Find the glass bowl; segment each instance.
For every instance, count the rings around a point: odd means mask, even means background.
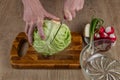
[[[86,49],[90,46],[88,45],[87,44],[81,52],[80,55],[80,62],[83,73],[86,79],[87,80],[120,80],[120,62],[112,58],[111,54],[114,50],[115,49],[114,46],[112,46],[113,43],[108,39],[102,39],[94,41],[93,45],[91,46],[94,46],[94,53],[91,54],[90,52],[86,52]]]

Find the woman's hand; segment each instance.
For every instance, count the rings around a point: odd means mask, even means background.
[[[82,9],[84,5],[84,0],[65,0],[64,9],[64,13],[65,19],[70,21],[76,16],[76,12]]]
[[[58,20],[60,19],[56,17],[46,11],[42,6],[39,0],[22,0],[24,7],[24,11],[23,18],[26,23],[25,32],[28,37],[28,40],[31,45],[33,41],[33,34],[35,27],[37,27],[39,34],[42,39],[45,39],[45,37],[42,26],[44,21],[44,17],[45,19],[46,17],[50,19]]]

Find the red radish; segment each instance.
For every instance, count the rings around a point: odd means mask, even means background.
[[[96,40],[100,38],[100,34],[99,33],[95,33],[94,38]]]
[[[112,46],[114,46],[116,42],[116,37],[114,33],[114,28],[110,26],[105,28],[102,26],[101,26],[98,31],[100,32],[95,33],[94,36],[94,40],[105,39],[110,39],[112,42]]]
[[[99,32],[100,34],[104,32],[105,32],[105,28],[102,26],[101,28],[100,26]]]
[[[115,34],[111,34],[110,33],[109,38],[112,42],[112,46],[115,46],[116,42],[116,38]]]
[[[116,37],[115,34],[110,34],[109,37],[110,40],[114,42],[116,41]]]
[[[108,34],[104,32],[100,34],[100,38],[105,39],[103,38],[108,38]]]
[[[109,28],[108,26],[105,30],[105,32],[109,35],[114,33],[114,28],[109,26]]]

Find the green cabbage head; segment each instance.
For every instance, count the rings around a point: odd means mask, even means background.
[[[60,24],[61,23],[50,20],[45,20],[43,26],[44,33],[46,37],[45,40],[42,40],[39,35],[37,30],[34,31],[33,40],[34,38],[33,45],[34,49],[39,53],[45,55],[52,55],[61,51],[65,49],[71,42],[71,35],[70,30],[67,25],[63,24],[62,25],[57,34],[54,40],[53,39],[60,25]]]

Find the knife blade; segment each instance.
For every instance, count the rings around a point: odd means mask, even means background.
[[[58,33],[63,23],[63,19],[60,23],[60,25],[56,33],[55,34],[55,35],[51,42],[52,43],[56,37],[56,36]]]

